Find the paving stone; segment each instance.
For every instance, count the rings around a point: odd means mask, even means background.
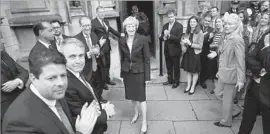
[[[147,102],[148,108],[148,120],[151,121],[177,121],[192,120],[196,120],[196,117],[193,111],[189,102],[190,101],[149,101]],[[112,102],[115,106],[116,115],[109,120],[126,120],[130,121],[133,115],[133,110],[131,102],[127,101],[112,101]],[[141,120],[141,118],[138,119]]]
[[[148,121],[148,129],[147,134],[175,134],[175,132],[173,126],[173,122],[171,121]],[[141,126],[141,122],[137,122],[136,124],[130,125],[130,122],[128,121],[123,121],[121,125],[121,127],[120,134],[139,134],[140,132]]]
[[[195,93],[192,95],[187,94],[189,93],[184,93],[185,87],[186,89],[186,85],[185,83],[181,83],[179,87],[174,89],[173,90],[171,86],[164,86],[166,94],[167,94],[168,100],[209,100],[209,98],[206,94],[203,89],[199,89],[197,85],[197,88],[195,89]]]
[[[160,85],[155,85],[153,86],[147,86],[146,89],[146,99],[149,100],[167,100],[166,94],[163,86],[162,85],[158,86]]]
[[[257,118],[257,121],[255,123],[251,134],[263,134],[262,124],[262,120],[261,120]],[[232,128],[231,128],[235,134],[237,134],[239,130],[239,128],[241,124],[241,120],[235,120],[232,125]]]
[[[221,101],[217,100],[202,100],[198,101],[190,101],[191,104],[193,108],[198,119],[199,120],[220,120],[221,114],[220,110],[221,106]]]
[[[173,121],[177,121],[192,120],[196,120],[195,114],[193,113],[192,108],[189,102],[190,101],[148,101],[148,119],[151,120],[162,120],[169,121],[167,120]]]
[[[121,125],[121,121],[107,121],[108,127],[107,131],[103,134],[119,134]]]
[[[234,134],[232,130],[229,128],[220,127],[214,126],[212,121],[187,121],[185,122],[174,122],[174,126],[176,131],[176,134]]]

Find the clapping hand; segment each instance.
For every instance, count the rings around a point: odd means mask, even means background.
[[[105,44],[106,40],[107,39],[102,38],[104,37],[102,36],[99,41],[99,43],[101,46],[101,47]]]
[[[214,36],[214,34],[212,33],[209,34],[209,39],[213,38]]]
[[[111,118],[114,114],[115,116],[115,112],[114,107],[116,107],[112,104],[109,103],[111,102],[106,102],[108,103],[102,104],[102,109],[104,109],[106,111],[107,115],[107,119]]]
[[[214,51],[211,51],[210,49],[210,54],[207,55],[208,58],[211,59],[215,58],[217,55],[218,54]]]
[[[100,113],[97,109],[94,103],[91,103],[88,107],[88,103],[85,103],[82,108],[81,111],[81,115],[78,115],[76,121],[75,125],[76,131],[81,132],[83,134],[87,134],[92,133],[93,130],[96,123],[96,121],[98,117],[100,114]]]

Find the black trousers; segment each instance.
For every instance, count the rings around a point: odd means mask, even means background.
[[[243,118],[239,130],[238,134],[251,134],[255,121],[256,123],[256,118],[259,112],[263,113],[262,114],[262,116],[263,130],[264,134],[270,134],[270,108],[268,107],[264,104],[260,102],[259,97],[259,84],[253,81],[251,87],[248,91],[245,97],[245,101],[243,114]]]
[[[179,82],[180,76],[180,56],[170,56],[167,54],[165,54],[166,68],[167,66],[168,81],[171,82]]]
[[[94,89],[95,87],[96,94],[97,94],[100,99],[103,92],[104,87],[106,83],[104,78],[102,77],[104,72],[101,72],[105,70],[103,69],[102,68],[98,66],[97,70],[95,71],[96,72],[92,71],[92,76],[90,80],[90,81],[92,85]]]
[[[111,53],[110,52],[106,52],[105,54],[104,52],[105,58],[105,68],[106,82],[109,82],[110,80],[110,61],[111,63],[110,55]]]

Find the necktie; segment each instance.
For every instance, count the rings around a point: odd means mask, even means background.
[[[57,101],[57,102],[55,106],[57,110],[57,111],[59,114],[62,122],[66,128],[68,130],[69,134],[74,134],[74,131],[72,127],[68,118],[62,108],[61,104]]]
[[[57,37],[57,43],[59,47],[61,44],[61,39],[62,41],[61,37]]]
[[[107,32],[107,27],[104,21],[102,19],[102,24],[105,28]]]
[[[85,86],[89,89],[93,96],[96,101],[99,102],[93,90],[93,89],[86,80],[83,75],[80,75],[81,78],[84,82]]]
[[[95,71],[97,70],[97,64],[95,55],[91,55],[92,61],[92,70]],[[88,44],[89,50],[92,49],[92,44],[90,40],[90,36],[86,36],[87,46]]]

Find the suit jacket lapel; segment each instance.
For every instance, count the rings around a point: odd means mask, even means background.
[[[78,88],[79,89],[87,94],[89,94],[94,98],[93,94],[91,92],[89,88],[88,90],[88,87],[83,83],[72,73],[68,70],[67,71],[68,73],[67,74],[68,78],[72,80],[73,82]],[[93,88],[93,86],[88,82],[92,88],[95,95],[97,98],[97,94]],[[98,102],[101,108],[101,105],[98,99]]]
[[[58,129],[61,129],[64,134],[69,133],[65,126],[64,125],[61,121],[49,107],[47,104],[46,104],[40,99],[29,89],[27,89],[29,93],[30,97],[31,95],[30,101],[27,102],[30,103],[34,108],[35,106],[35,110],[39,111],[37,112],[43,115],[48,118],[60,128]]]
[[[132,50],[133,52],[138,44],[138,34],[136,32],[133,42],[132,47],[131,54],[132,52]]]

